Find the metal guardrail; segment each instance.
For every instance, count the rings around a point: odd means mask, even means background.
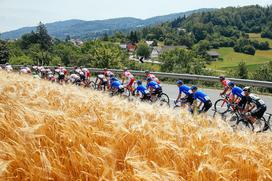
[[[212,82],[217,82],[219,81],[218,77],[212,76],[197,75],[189,74],[183,74],[171,73],[155,72],[151,72],[154,74],[158,77],[161,78],[170,78],[188,80],[196,80]],[[272,82],[266,81],[251,80],[243,79],[229,78],[229,80],[233,81],[237,84],[246,85],[256,87],[268,88],[272,88]],[[131,71],[134,75],[143,76],[146,74],[144,73],[146,72],[142,71],[131,70]],[[90,71],[96,73],[104,71],[102,70],[104,69],[94,68],[88,68]],[[112,71],[116,73],[120,73],[123,71],[119,69],[110,69],[108,70]],[[11,65],[14,67],[20,67],[23,65]],[[64,67],[68,70],[72,69],[72,67]],[[50,68],[55,68],[52,66],[44,66]]]

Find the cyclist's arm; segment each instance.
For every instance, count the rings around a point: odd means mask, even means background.
[[[177,98],[176,101],[177,103],[179,101],[182,95],[183,94],[179,93]]]

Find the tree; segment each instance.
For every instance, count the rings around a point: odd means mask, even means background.
[[[237,73],[238,77],[242,79],[248,79],[249,78],[248,74],[248,70],[246,65],[245,62],[244,63],[243,61],[239,63]]]
[[[9,62],[10,64],[19,65],[25,65],[23,64],[27,65],[31,65],[35,63],[33,61],[29,56],[25,55],[21,55],[23,56],[19,56],[11,57]]]
[[[48,51],[52,46],[53,45],[52,43],[52,39],[48,33],[48,32],[45,25],[40,22],[39,25],[38,25],[36,30],[37,42],[38,43],[40,44],[42,50]]]
[[[193,51],[179,48],[178,48],[174,50],[167,51],[160,55],[159,60],[163,63],[161,67],[161,70],[165,72],[169,72],[186,73],[199,74],[203,74],[205,71],[205,61],[194,52]]]
[[[149,58],[149,57],[151,53],[151,52],[148,46],[145,42],[141,42],[137,44],[137,48],[136,53],[138,57],[140,57]]]
[[[4,64],[4,63],[8,62],[9,58],[9,50],[7,44],[7,42],[0,40],[0,64]]]

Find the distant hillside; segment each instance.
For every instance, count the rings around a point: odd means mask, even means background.
[[[200,9],[196,10],[173,14],[162,16],[153,17],[145,20],[134,18],[128,17],[103,20],[90,21],[76,20],[72,20],[62,21],[51,23],[46,24],[49,34],[54,37],[61,39],[64,39],[68,35],[73,38],[92,39],[100,36],[104,33],[108,33],[111,34],[115,31],[128,31],[134,29],[138,27],[142,27],[159,24],[164,22],[171,21],[179,17],[188,16],[194,13],[211,11],[214,9]],[[1,39],[15,39],[20,38],[23,34],[28,33],[35,29],[37,27],[25,27],[17,30],[6,32],[1,34]]]

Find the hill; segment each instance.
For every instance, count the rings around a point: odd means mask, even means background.
[[[39,80],[35,80],[28,76],[22,76],[0,72],[0,126],[1,130],[0,139],[0,180],[6,180],[13,178],[20,180],[271,180],[272,176],[272,134],[257,134],[233,132],[230,128],[221,121],[199,116],[191,117],[187,113],[140,103],[127,102],[118,98],[111,98],[96,92],[71,86],[62,86]]]
[[[61,39],[65,39],[68,34],[70,37],[75,38],[88,39],[92,39],[102,35],[104,33],[112,34],[115,31],[128,31],[137,27],[141,27],[158,24],[173,20],[179,17],[188,16],[194,13],[200,12],[204,12],[214,10],[212,9],[200,9],[186,12],[178,13],[162,16],[153,17],[145,20],[134,18],[127,17],[103,20],[90,21],[74,20],[70,20],[51,23],[46,24],[49,34],[54,37]],[[35,29],[37,27],[26,27],[16,30],[2,33],[1,36],[2,39],[15,39],[20,38],[23,34],[28,33]]]

